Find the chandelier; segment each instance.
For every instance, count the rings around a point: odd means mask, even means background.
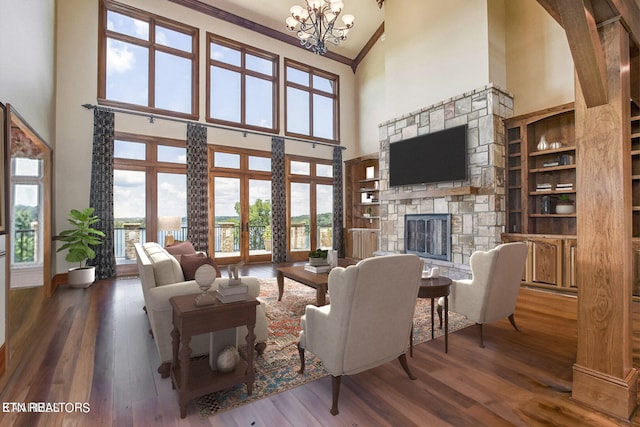
[[[354,17],[351,15],[342,15],[343,27],[335,27],[336,21],[344,6],[343,2],[339,0],[305,0],[306,8],[296,5],[290,8],[291,16],[286,19],[286,25],[289,31],[295,31],[297,36],[300,40],[301,45],[317,54],[324,55],[327,50],[326,44],[331,43],[337,45],[346,38],[347,34],[354,24]]]

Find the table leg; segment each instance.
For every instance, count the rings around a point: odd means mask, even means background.
[[[433,341],[434,337],[434,299],[432,298],[430,299],[431,303],[431,338]]]
[[[317,306],[320,307],[325,305],[326,303],[326,294],[327,290],[326,285],[323,286],[321,285],[316,288],[316,294]]]
[[[282,295],[283,297],[284,287],[284,276],[282,272],[278,271],[277,274],[278,294],[278,301],[281,301]]]
[[[186,407],[188,400],[185,396],[185,391],[188,390],[188,383],[191,351],[190,345],[191,337],[188,335],[182,337],[182,348],[180,352],[180,371],[181,380],[179,390],[179,395],[180,417],[185,419],[186,415]]]
[[[255,320],[254,323],[247,325],[248,333],[246,337],[247,345],[247,368],[246,377],[247,395],[251,395],[254,381],[255,377],[254,364],[254,348],[253,348],[255,337],[254,329],[255,325]],[[252,309],[255,311],[255,308]]]
[[[448,353],[448,296],[444,296],[444,318],[445,316],[444,323],[445,343],[445,353]]]

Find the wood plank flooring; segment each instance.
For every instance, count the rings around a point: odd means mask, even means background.
[[[334,417],[329,412],[332,382],[326,377],[305,385],[206,419],[200,419],[194,404],[189,404],[187,418],[180,420],[176,393],[169,379],[161,379],[156,370],[159,363],[146,316],[142,310],[143,300],[138,278],[99,281],[87,290],[61,288],[46,302],[29,351],[10,363],[13,371],[1,379],[4,386],[0,399],[4,403],[0,418],[1,426],[302,426],[640,426],[640,416],[629,423],[611,418],[581,405],[571,399],[572,366],[576,350],[575,298],[554,296],[540,291],[521,290],[515,318],[522,332],[515,332],[506,320],[485,326],[485,349],[479,348],[476,326],[449,335],[449,354],[444,354],[444,341],[440,339],[417,345],[409,364],[418,380],[409,380],[397,361],[343,379],[339,406],[340,414]],[[89,412],[19,413],[6,411],[10,402],[76,402],[89,404]],[[243,273],[261,277],[275,277],[274,265],[245,266]]]

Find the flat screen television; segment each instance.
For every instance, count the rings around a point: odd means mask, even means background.
[[[415,184],[467,180],[467,125],[462,125],[400,141],[390,144],[389,159],[389,186],[399,186]]]

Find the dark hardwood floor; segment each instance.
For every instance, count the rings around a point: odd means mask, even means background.
[[[98,282],[86,290],[59,288],[45,306],[29,352],[21,357],[11,375],[3,379],[5,386],[0,397],[3,403],[0,421],[1,426],[166,426],[330,426],[640,426],[640,419],[629,423],[611,418],[581,405],[571,399],[572,366],[576,350],[575,298],[554,296],[540,291],[522,290],[515,315],[521,332],[514,331],[506,320],[485,326],[485,349],[479,347],[476,327],[470,327],[449,335],[449,354],[444,354],[444,341],[440,339],[417,345],[408,363],[418,379],[410,382],[397,361],[343,379],[340,400],[340,415],[330,416],[331,380],[327,377],[308,384],[206,419],[200,419],[194,404],[189,404],[187,418],[180,420],[177,396],[169,379],[161,379],[157,372],[158,356],[150,335],[148,321],[142,309],[143,299],[138,278],[131,277]],[[50,412],[8,412],[11,402],[69,402],[88,403],[88,412]],[[245,266],[243,273],[261,277],[275,277],[273,264]]]

